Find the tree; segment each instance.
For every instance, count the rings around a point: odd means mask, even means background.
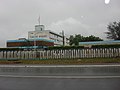
[[[74,36],[72,35],[70,35],[69,40],[69,45],[71,46],[75,43],[73,42],[74,40]]]
[[[107,28],[108,30],[108,32],[106,32],[108,40],[109,39],[120,40],[120,22],[112,22],[114,23],[110,23]]]
[[[74,36],[72,34],[69,39],[70,41],[70,45],[73,45],[78,46],[79,44],[79,42],[83,42],[94,41],[103,41],[101,38],[93,36],[93,35],[86,37],[82,36],[79,34],[78,34]]]
[[[84,41],[88,42],[87,41],[89,42],[90,41],[103,41],[101,38],[97,37],[94,36],[94,35],[92,35],[84,38],[86,39]]]
[[[80,41],[83,41],[84,37],[79,34],[77,35],[75,35],[74,40],[75,41],[73,41],[75,46],[78,46]]]

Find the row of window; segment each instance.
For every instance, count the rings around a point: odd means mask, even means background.
[[[47,37],[47,35],[44,35],[40,36],[30,36],[30,38],[43,38]]]

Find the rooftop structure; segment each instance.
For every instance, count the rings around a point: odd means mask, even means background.
[[[80,47],[81,46],[90,45],[111,45],[120,44],[120,40],[109,40],[105,41],[99,41],[87,42],[79,42]]]

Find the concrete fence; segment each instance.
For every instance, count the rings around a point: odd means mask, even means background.
[[[40,60],[47,59],[72,59],[87,58],[109,58],[116,57],[120,57],[120,48],[91,48],[89,49],[76,49],[60,50],[38,50],[34,51],[36,50],[22,51],[0,51],[0,59],[3,60],[3,59],[6,60],[21,59],[22,61],[22,59],[26,60],[24,59],[29,60],[36,59]]]

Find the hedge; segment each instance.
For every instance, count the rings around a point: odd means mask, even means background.
[[[58,49],[58,50],[71,49],[82,49],[87,47],[81,46],[51,46],[47,48],[44,49],[47,50],[54,50]],[[91,49],[92,48],[120,48],[120,44],[116,44],[112,45],[92,45]],[[30,50],[32,49],[28,49],[26,48],[27,49],[19,48],[0,48],[0,51],[21,51],[26,50]]]
[[[83,49],[88,47],[80,46],[55,46],[54,47],[50,47],[46,48],[49,50],[60,49],[64,50],[62,49]],[[92,45],[91,49],[92,48],[120,48],[120,44],[115,44],[117,45]]]

